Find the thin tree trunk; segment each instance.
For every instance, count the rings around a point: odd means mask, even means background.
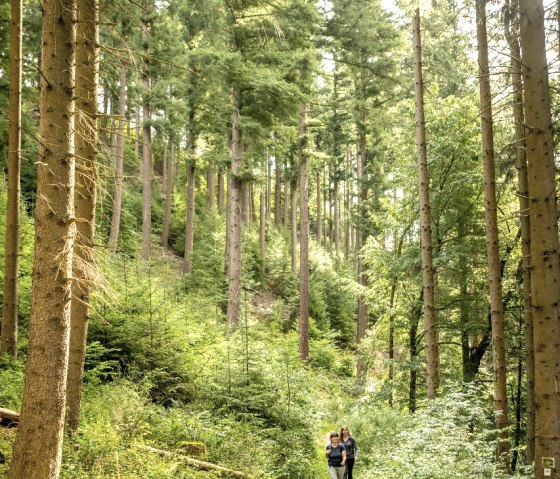
[[[290,199],[291,206],[290,211],[290,223],[291,245],[291,267],[292,273],[297,274],[298,246],[297,221],[297,211],[298,207],[297,192],[297,180],[294,179],[291,183],[290,194],[291,194]]]
[[[365,131],[361,131],[360,137],[358,155],[358,176],[359,200],[362,205],[367,199],[367,189],[364,176],[366,147],[366,140]],[[359,344],[365,336],[368,324],[368,306],[363,292],[359,294],[358,303],[358,312],[356,342]],[[358,282],[364,289],[369,285],[360,251],[363,246],[364,237],[361,228],[358,228],[356,235],[356,249],[358,252]],[[364,361],[360,358],[358,369],[360,373],[364,372],[363,365]],[[365,124],[365,112],[361,111],[361,123]]]
[[[339,182],[336,176],[336,171],[335,174],[333,190],[334,226],[334,242],[336,255],[338,256],[340,249],[340,222],[339,199]]]
[[[542,0],[520,0],[520,32],[524,81],[524,96],[528,170],[529,212],[531,235],[530,249],[531,271],[531,297],[533,324],[535,374],[534,394],[536,407],[535,414],[535,479],[545,478],[545,466],[551,462],[542,458],[555,458],[555,467],[550,468],[550,479],[560,479],[560,421],[558,380],[560,370],[558,314],[560,274],[558,243],[558,220],[554,152],[544,22],[544,12]]]
[[[259,208],[260,213],[259,222],[259,247],[261,259],[263,266],[265,262],[265,246],[266,224],[266,196],[265,191],[261,188],[260,197],[260,201]]]
[[[535,447],[535,409],[534,394],[535,372],[532,311],[531,304],[530,224],[529,215],[529,200],[526,147],[524,124],[523,92],[521,56],[517,32],[511,30],[514,24],[518,24],[518,1],[514,0],[511,6],[508,1],[505,17],[505,31],[510,50],[511,64],[510,70],[512,81],[513,96],[512,97],[515,126],[516,152],[516,165],[518,173],[518,197],[519,201],[522,248],[523,315],[524,319],[526,387],[527,391],[526,400],[526,457],[529,464],[534,461]]]
[[[316,171],[316,195],[317,217],[317,228],[316,239],[318,244],[321,245],[322,235],[322,217],[321,206],[322,202],[321,197],[321,176],[319,167]]]
[[[266,191],[266,218],[270,218],[271,213],[272,193],[272,160],[270,156],[271,155],[267,155],[267,161],[266,163],[267,167],[266,174],[267,172]]]
[[[288,174],[289,170],[289,165],[286,159],[283,163],[284,169],[283,167],[284,177],[284,199],[283,204],[282,223],[284,227],[287,227],[289,222],[289,212],[291,203],[290,199],[291,181]]]
[[[246,181],[241,182],[241,190],[242,212],[242,225],[249,225],[251,222],[251,195],[250,184]]]
[[[195,194],[196,190],[195,183],[196,179],[195,160],[195,154],[196,142],[194,128],[194,122],[195,114],[191,107],[188,117],[188,140],[186,156],[186,174],[187,178],[186,197],[185,241],[184,248],[183,273],[188,274],[192,273],[193,265],[194,237],[195,203]]]
[[[484,174],[486,237],[491,311],[494,379],[494,406],[497,435],[496,454],[498,462],[504,470],[510,472],[509,442],[507,398],[504,313],[500,268],[498,223],[497,216],[497,204],[495,186],[495,169],[491,96],[486,25],[486,0],[477,0],[476,5],[479,76]]]
[[[66,423],[72,432],[78,428],[86,349],[91,287],[95,279],[93,274],[95,263],[93,254],[95,231],[95,218],[97,175],[96,158],[98,142],[97,135],[97,103],[99,40],[99,7],[98,0],[79,0],[77,12],[76,75],[77,80],[75,92],[77,116],[76,127],[76,171],[75,212],[77,235],[74,251],[73,274],[75,280],[72,286],[71,323],[67,391],[67,402]],[[122,111],[119,140],[123,135],[124,112]],[[122,98],[120,105],[124,109]]]
[[[418,361],[419,352],[418,341],[418,326],[420,321],[422,310],[419,306],[423,301],[421,292],[420,297],[420,301],[417,306],[413,306],[410,317],[409,342],[410,373],[409,378],[409,398],[408,405],[409,413],[415,413],[417,406],[416,404],[417,400],[417,369],[416,365]]]
[[[350,227],[350,184],[349,180],[351,177],[351,171],[350,167],[351,163],[351,154],[349,145],[346,146],[345,165],[344,197],[344,227],[345,231],[344,238],[344,258],[348,260],[350,252],[350,236],[351,232]]]
[[[424,98],[422,72],[422,59],[419,9],[417,9],[414,18],[414,64],[416,111],[416,132],[418,163],[418,183],[420,202],[420,215],[422,258],[423,284],[423,304],[426,353],[427,396],[430,400],[436,397],[439,386],[439,358],[437,317],[435,312],[434,289],[434,279],[432,253],[431,220],[429,194],[429,176],[427,162],[424,109]]]
[[[126,107],[126,65],[122,64],[120,67],[119,84],[119,126],[118,130],[119,134],[116,148],[115,169],[115,183],[114,200],[110,234],[108,242],[108,251],[116,253],[120,231],[120,227],[122,207],[123,182],[124,170],[124,130]],[[121,38],[121,49],[127,48],[124,38]]]
[[[166,151],[169,149],[169,157],[165,156],[167,160],[165,164],[165,177],[166,187],[165,208],[164,221],[162,235],[162,246],[165,247],[169,246],[172,209],[173,181],[174,182],[173,174],[174,156],[174,149],[175,143],[170,137]]]
[[[136,108],[135,119],[136,123],[135,124],[135,139],[134,143],[135,151],[135,157],[138,161],[140,158],[140,141],[142,128],[141,123],[140,107],[138,105]]]
[[[281,216],[282,207],[281,202],[282,190],[282,175],[281,162],[275,157],[275,179],[274,202],[274,222],[277,229],[280,229],[282,219]]]
[[[7,354],[15,358],[17,354],[18,314],[18,294],[20,205],[21,130],[22,126],[21,117],[22,63],[22,0],[11,0],[10,50],[9,65],[9,83],[8,142],[8,190],[6,212],[4,291],[2,314],[2,324],[0,342],[0,355]]]
[[[303,361],[307,361],[309,354],[309,204],[307,157],[305,152],[306,130],[306,116],[307,112],[305,103],[301,103],[299,113],[299,140],[300,146],[299,159],[300,209],[300,293],[299,315],[300,317],[299,328],[299,349],[300,357]],[[306,76],[304,72],[301,76]]]
[[[228,286],[228,297],[227,321],[231,328],[238,324],[241,316],[241,198],[241,183],[238,176],[243,160],[243,152],[241,140],[241,128],[239,122],[239,115],[241,107],[241,90],[234,90],[232,94],[232,136],[231,145],[232,155],[230,179],[228,183],[228,211],[230,215],[230,220],[228,225],[229,247]]]
[[[207,178],[208,200],[208,208],[212,211],[215,207],[216,191],[215,184],[215,174],[214,170],[210,167],[207,172]]]
[[[218,172],[218,209],[220,213],[223,213],[224,209],[224,201],[225,197],[224,186],[224,174],[222,169],[220,168]]]
[[[142,169],[143,203],[142,234],[142,243],[141,256],[144,261],[150,259],[151,235],[151,204],[152,200],[151,189],[152,163],[151,140],[150,109],[150,104],[149,100],[150,92],[150,87],[149,70],[150,66],[149,57],[149,44],[148,35],[150,26],[148,20],[142,20],[142,37],[144,45],[144,71],[142,75],[143,95],[143,154]]]
[[[8,478],[13,479],[56,479],[60,472],[66,402],[72,285],[72,261],[76,227],[74,219],[74,177],[75,165],[74,120],[75,111],[74,94],[75,76],[76,4],[74,0],[43,0],[42,5],[42,50],[40,102],[41,117],[39,126],[40,152],[37,164],[37,186],[35,224],[35,250],[32,281],[32,299],[27,364],[20,418]]]

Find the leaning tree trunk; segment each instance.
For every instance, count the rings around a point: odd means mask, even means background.
[[[76,72],[76,88],[75,92],[77,116],[76,133],[76,172],[75,213],[77,232],[73,275],[75,279],[73,290],[67,392],[67,413],[66,422],[71,432],[78,428],[87,338],[91,284],[95,284],[93,273],[95,266],[93,253],[94,243],[97,175],[96,156],[98,143],[97,134],[97,100],[99,41],[99,9],[98,0],[80,0],[78,4],[77,17]],[[123,123],[121,119],[120,136],[124,134]]]
[[[239,89],[235,89],[232,94],[232,128],[231,151],[231,166],[230,177],[228,181],[227,199],[228,203],[227,207],[229,216],[228,225],[228,252],[227,256],[228,290],[227,322],[231,327],[237,325],[240,319],[241,313],[241,232],[241,183],[239,179],[239,175],[243,159],[240,121],[239,114],[241,106],[241,93]]]
[[[124,168],[124,131],[126,108],[126,64],[120,65],[119,80],[119,121],[115,163],[115,183],[114,200],[110,234],[108,242],[108,250],[112,252],[116,252],[120,233],[120,227],[122,208],[123,182]],[[123,36],[121,40],[121,48],[126,49],[126,43]]]
[[[523,71],[524,77],[524,96],[528,170],[529,216],[531,235],[530,249],[531,271],[531,295],[534,341],[535,383],[534,391],[536,408],[535,423],[535,479],[546,477],[544,468],[553,462],[545,458],[554,458],[555,464],[547,478],[560,479],[560,422],[558,378],[560,370],[558,314],[560,274],[558,243],[558,220],[554,152],[544,24],[544,12],[542,0],[520,0],[520,27]]]
[[[423,80],[422,73],[422,53],[419,9],[417,9],[414,18],[414,65],[416,112],[416,135],[418,162],[418,183],[420,203],[420,234],[422,253],[423,306],[426,353],[427,396],[430,400],[436,397],[439,386],[439,357],[437,317],[435,311],[433,261],[432,254],[431,221],[429,191],[429,175],[427,161],[427,155],[425,129]]]
[[[20,175],[21,153],[21,99],[22,77],[22,0],[11,0],[11,11],[9,77],[8,148],[8,187],[6,221],[5,246],[4,295],[3,300],[1,338],[0,339],[0,354],[6,354],[17,357],[18,307],[19,236],[20,222]]]
[[[307,155],[305,151],[306,145],[306,107],[305,103],[301,103],[299,113],[299,160],[300,210],[300,273],[299,336],[299,348],[300,358],[305,362],[309,356],[309,227],[309,197],[308,184]]]
[[[512,30],[513,26],[518,24],[518,1],[514,1],[512,6],[508,1],[505,17],[505,31],[510,50],[511,64],[510,68],[513,93],[512,98],[515,127],[516,155],[516,165],[518,173],[518,197],[519,201],[522,249],[523,316],[524,320],[525,342],[526,398],[526,457],[529,464],[534,461],[535,441],[535,410],[534,393],[535,371],[533,334],[533,323],[531,305],[531,277],[529,199],[525,134],[523,125],[524,121],[523,94],[521,54],[517,32]]]
[[[494,406],[497,433],[496,454],[498,462],[505,471],[510,471],[508,418],[507,399],[504,312],[499,252],[499,239],[497,215],[497,204],[495,186],[495,168],[493,134],[493,126],[487,42],[485,0],[476,0],[476,7],[480,97],[480,107],[484,171],[486,238],[491,311],[494,382]]]
[[[13,449],[13,455],[8,478],[13,479],[56,479],[60,472],[65,413],[72,288],[72,263],[76,227],[74,217],[74,182],[75,160],[74,137],[74,88],[75,82],[76,4],[74,0],[43,0],[42,5],[42,51],[40,101],[41,118],[39,127],[40,153],[37,165],[37,186],[35,224],[35,250],[32,281],[32,299],[28,353],[20,420]]]

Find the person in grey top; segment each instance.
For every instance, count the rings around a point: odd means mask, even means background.
[[[339,436],[337,432],[332,432],[330,435],[330,444],[326,446],[326,450],[325,452],[328,463],[328,470],[330,479],[343,479],[345,469],[346,455],[345,447],[340,444],[339,440]]]
[[[340,443],[345,447],[346,455],[346,466],[343,479],[353,479],[353,469],[355,461],[358,459],[358,453],[359,449],[357,444],[354,438],[350,433],[348,426],[342,426],[340,434]]]

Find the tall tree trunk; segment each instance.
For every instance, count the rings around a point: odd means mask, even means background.
[[[165,247],[169,246],[170,232],[172,209],[173,183],[174,148],[175,144],[172,138],[170,138],[166,150],[169,149],[169,156],[165,164],[165,179],[166,187],[165,208],[164,221],[162,235],[162,246]]]
[[[414,18],[414,65],[416,112],[416,133],[418,164],[418,183],[420,203],[420,215],[423,282],[423,306],[426,352],[427,396],[430,400],[436,397],[439,386],[439,356],[437,319],[435,311],[434,290],[434,278],[432,254],[431,221],[429,193],[429,176],[427,162],[427,156],[425,132],[424,101],[422,70],[422,57],[419,8],[417,9]]]
[[[409,380],[409,398],[408,405],[409,413],[414,413],[417,407],[416,403],[417,397],[417,369],[416,365],[418,361],[419,352],[418,339],[418,327],[422,312],[422,307],[419,306],[423,303],[422,292],[420,293],[420,301],[413,306],[410,317],[409,342],[410,373]]]
[[[218,198],[217,203],[218,209],[220,213],[223,213],[224,209],[224,201],[225,197],[224,186],[224,175],[223,170],[221,167],[218,172]]]
[[[514,0],[512,6],[508,0],[505,17],[505,31],[510,50],[511,63],[510,70],[512,81],[513,96],[512,97],[515,126],[516,154],[516,165],[518,173],[518,197],[519,201],[522,248],[523,318],[524,316],[525,354],[526,386],[526,457],[529,464],[534,461],[535,445],[535,409],[534,394],[535,372],[532,311],[531,306],[531,280],[529,200],[526,147],[524,124],[523,92],[521,54],[517,32],[512,30],[513,26],[518,24],[518,1]]]
[[[265,247],[266,225],[266,193],[263,185],[261,188],[260,196],[259,213],[259,249],[262,263],[264,268],[265,260]]]
[[[9,74],[8,151],[8,187],[6,221],[5,248],[4,291],[2,314],[2,324],[0,342],[0,354],[6,354],[17,357],[18,311],[19,237],[20,221],[20,176],[21,154],[21,126],[22,52],[22,0],[11,0],[11,12]]]
[[[207,178],[208,200],[208,209],[213,210],[215,206],[216,191],[215,184],[215,171],[210,166],[207,172]]]
[[[291,245],[291,267],[292,273],[297,274],[298,245],[297,234],[297,211],[298,207],[297,194],[297,179],[294,178],[291,183],[290,192],[290,223]]]
[[[299,328],[299,349],[300,357],[303,361],[307,361],[309,354],[309,203],[307,156],[305,151],[306,145],[306,116],[307,112],[305,103],[301,103],[299,113],[299,161],[300,209],[300,293],[299,315],[300,317]]]
[[[266,215],[267,218],[270,218],[272,198],[271,199],[272,193],[272,160],[271,156],[267,154],[266,169]]]
[[[287,160],[284,160],[283,164],[284,178],[284,197],[283,204],[282,223],[284,227],[287,227],[290,220],[289,217],[289,213],[291,202],[290,197],[291,185],[291,181],[289,177],[291,174],[291,170],[289,173],[289,165]]]
[[[140,156],[140,145],[141,133],[142,129],[141,120],[140,108],[141,107],[137,106],[135,116],[135,136],[134,145],[135,153],[135,157],[139,162]]]
[[[57,478],[60,472],[66,401],[72,284],[72,261],[76,227],[74,219],[74,186],[75,156],[74,133],[74,88],[75,82],[76,4],[74,0],[43,0],[42,5],[42,67],[40,98],[40,159],[37,163],[37,186],[35,224],[35,250],[32,283],[32,300],[27,364],[20,418],[8,478],[13,479]]]
[[[152,165],[151,138],[150,111],[150,83],[149,70],[150,66],[149,57],[149,21],[143,19],[142,24],[142,38],[144,45],[144,71],[142,75],[143,95],[143,154],[142,169],[143,203],[142,234],[142,244],[141,255],[142,259],[147,260],[150,258],[151,239],[151,204],[152,200],[151,187]]]
[[[350,167],[351,163],[351,154],[349,145],[346,146],[345,163],[345,170],[344,193],[344,227],[345,231],[344,238],[344,258],[348,260],[350,252],[350,236],[351,232],[350,227],[350,189],[351,182],[349,181],[351,177],[351,171]]]
[[[278,158],[275,158],[275,179],[274,202],[274,223],[277,229],[279,229],[281,225],[282,218],[281,217],[281,211],[282,181],[282,174],[281,163]]]
[[[124,129],[126,109],[126,64],[121,64],[119,72],[119,118],[118,137],[116,149],[115,168],[115,183],[114,200],[110,234],[108,242],[108,250],[113,253],[116,252],[120,233],[120,224],[122,208],[123,181],[124,169]],[[121,49],[125,49],[126,45],[124,37],[121,40]]]
[[[237,325],[240,319],[241,313],[241,194],[241,183],[239,179],[239,175],[243,159],[243,152],[241,140],[241,128],[239,122],[239,115],[241,107],[241,90],[235,89],[232,94],[232,113],[231,170],[228,182],[228,213],[230,217],[228,224],[229,259],[228,274],[228,297],[227,320],[230,327]]]
[[[321,202],[322,204],[321,195],[321,176],[319,166],[316,171],[316,195],[317,217],[317,228],[316,239],[318,244],[321,245],[322,235],[322,221]]]
[[[186,197],[185,241],[184,248],[183,274],[191,274],[193,267],[194,236],[195,204],[195,183],[196,179],[195,160],[196,139],[195,138],[194,124],[195,114],[191,107],[188,117],[188,137],[186,157],[186,174],[187,178]]]
[[[334,242],[336,255],[338,256],[340,249],[340,222],[339,199],[339,183],[336,170],[335,175],[333,183],[333,205],[334,213],[333,211],[334,219]]]
[[[535,379],[534,391],[536,408],[535,415],[535,479],[541,479],[545,476],[543,458],[554,458],[555,466],[547,477],[554,479],[560,478],[560,423],[558,381],[560,368],[558,314],[560,274],[558,243],[557,199],[555,173],[554,150],[544,24],[544,12],[542,0],[520,0],[520,24],[522,59],[524,79],[524,96],[528,170],[529,216],[531,235],[530,249],[531,271],[531,297],[533,324]]]
[[[251,222],[252,201],[251,188],[251,184],[247,181],[243,181],[241,185],[242,205],[242,225],[249,225]]]
[[[510,470],[507,394],[505,345],[504,314],[500,268],[498,223],[497,218],[497,204],[495,186],[495,168],[493,134],[493,125],[487,42],[485,0],[477,0],[476,4],[478,56],[481,114],[481,124],[483,151],[485,203],[486,235],[490,301],[491,307],[494,385],[494,406],[497,435],[496,453],[498,462],[506,472]]]
[[[362,205],[367,199],[367,189],[364,170],[365,170],[366,141],[365,130],[365,110],[361,109],[360,116],[361,129],[358,150],[358,177],[359,201]],[[368,306],[363,292],[361,292],[358,298],[358,312],[357,327],[356,342],[358,346],[365,336],[368,324]],[[364,291],[367,286],[368,281],[360,251],[364,243],[363,226],[358,226],[356,236],[356,249],[358,253],[358,281]],[[358,371],[364,374],[364,362],[362,358],[358,363]]]
[[[77,5],[76,82],[75,96],[76,100],[76,167],[75,212],[77,234],[73,262],[73,275],[76,280],[72,286],[71,322],[67,390],[67,402],[66,423],[70,431],[75,431],[78,427],[86,350],[91,286],[95,279],[92,274],[95,264],[93,253],[95,230],[95,216],[97,177],[96,156],[98,143],[97,134],[97,103],[99,40],[99,7],[98,0],[80,0]],[[119,139],[124,136],[124,111],[121,111]],[[124,103],[121,97],[120,106],[124,110]]]

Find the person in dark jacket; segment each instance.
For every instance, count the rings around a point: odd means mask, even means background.
[[[328,470],[330,479],[343,479],[345,469],[346,455],[345,447],[340,444],[339,439],[339,434],[333,431],[330,435],[330,444],[327,445],[325,451],[328,463]]]
[[[344,474],[344,479],[353,479],[353,469],[355,461],[358,459],[358,453],[359,449],[357,444],[354,438],[350,433],[348,426],[342,426],[340,434],[340,444],[345,447],[346,455],[346,466]]]

